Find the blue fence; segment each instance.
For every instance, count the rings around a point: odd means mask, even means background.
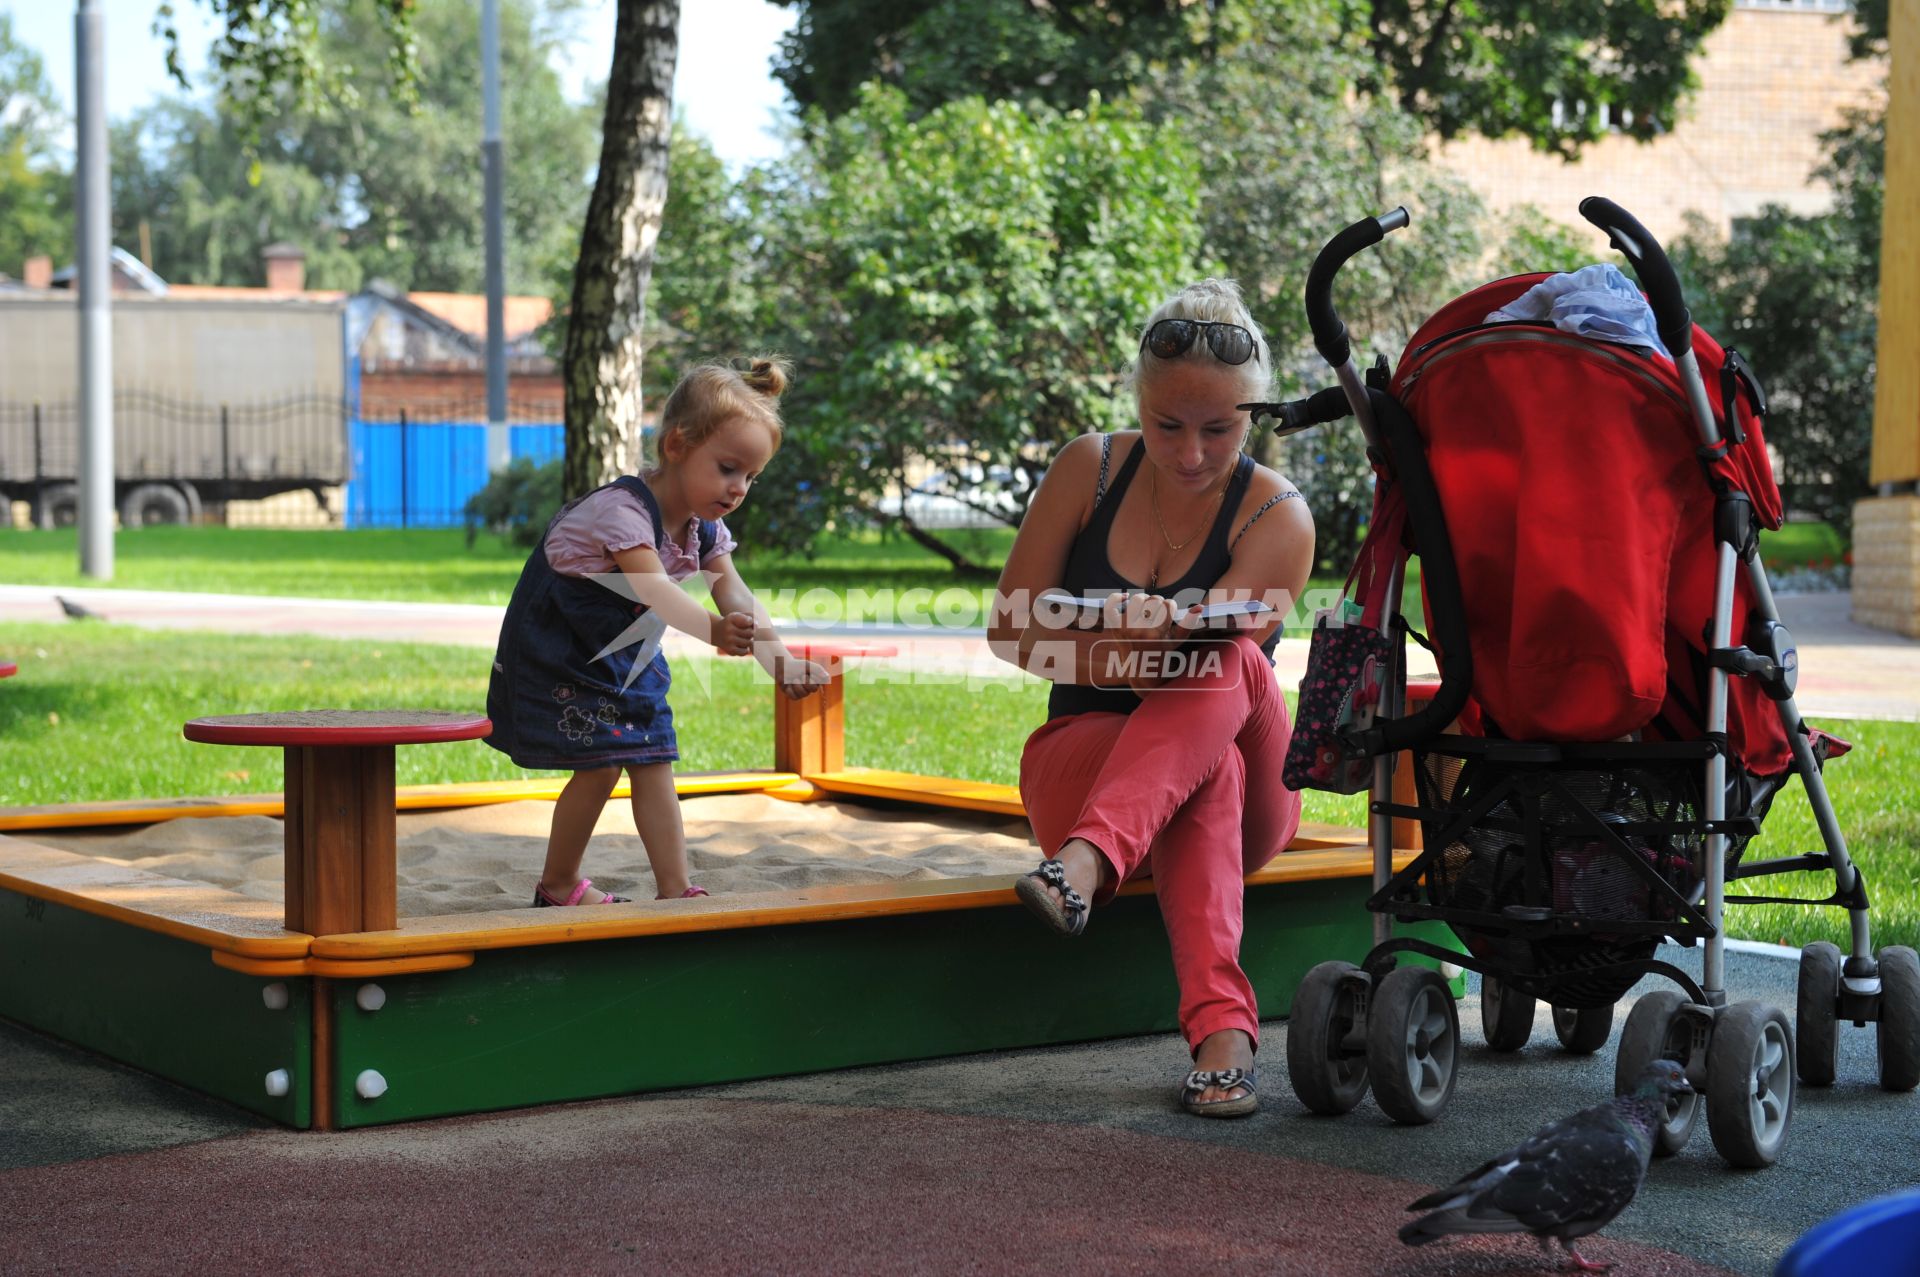
[[[346,526],[353,528],[390,527],[446,527],[463,525],[466,501],[488,481],[486,424],[451,421],[368,421],[355,417],[348,422],[353,477],[347,489]],[[517,424],[509,426],[511,455],[541,464],[563,455],[564,425],[552,424]]]

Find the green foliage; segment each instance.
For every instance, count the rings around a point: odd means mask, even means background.
[[[1490,280],[1525,273],[1574,271],[1594,262],[1604,253],[1603,242],[1596,236],[1575,231],[1531,205],[1522,205],[1510,210],[1500,218],[1492,229],[1492,239],[1496,246],[1491,266],[1485,277]]]
[[[776,69],[798,103],[836,114],[851,107],[859,85],[874,78],[899,86],[918,110],[971,93],[1072,105],[1092,91],[1120,95],[1159,68],[1212,60],[1238,40],[1271,39],[1294,46],[1305,60],[1361,44],[1370,63],[1355,89],[1389,98],[1445,138],[1468,131],[1494,136],[1523,132],[1539,147],[1570,156],[1606,132],[1600,108],[1631,113],[1630,133],[1651,138],[1692,83],[1688,63],[1706,36],[1725,19],[1731,0],[1594,0],[1545,8],[1529,0],[1320,0],[1278,4],[1265,0],[1215,0],[1206,4],[1153,0],[939,0],[907,6],[885,0],[777,0],[801,11]]]
[[[1042,5],[1025,0],[931,0],[909,5],[887,0],[773,0],[799,12],[793,31],[784,40],[775,71],[801,110],[817,109],[831,118],[854,108],[862,85],[875,80],[900,89],[916,112],[965,96],[1041,102],[1066,110],[1085,102],[1091,92],[1115,96],[1156,63],[1201,52],[1209,36],[1208,6],[1171,0],[1055,0]]]
[[[1387,84],[1405,108],[1421,116],[1443,139],[1469,132],[1495,137],[1522,132],[1539,148],[1571,157],[1609,131],[1600,109],[1631,118],[1623,129],[1638,138],[1651,138],[1671,119],[1674,106],[1693,83],[1688,63],[1706,37],[1726,19],[1731,0],[1593,0],[1543,8],[1532,0],[1372,0],[1363,6],[1371,45]]]
[[[1835,187],[1835,209],[1813,218],[1771,206],[1722,243],[1708,229],[1697,226],[1673,253],[1698,322],[1749,357],[1768,394],[1767,439],[1778,461],[1776,476],[1789,509],[1827,521],[1850,541],[1852,504],[1868,491],[1872,429],[1885,139],[1884,116],[1857,114],[1827,138],[1828,160],[1821,172]]]
[[[495,472],[478,492],[470,497],[464,509],[467,546],[472,547],[482,527],[509,540],[514,545],[529,549],[539,540],[548,523],[562,504],[562,464],[558,459],[539,465],[524,457],[513,459],[506,469]]]
[[[310,114],[331,108],[352,111],[360,106],[354,51],[328,45],[322,34],[340,18],[341,6],[328,0],[200,0],[223,26],[212,52],[218,86],[250,149],[285,113]],[[379,43],[365,47],[385,50],[386,81],[410,104],[421,70],[414,29],[415,0],[356,0],[361,17],[370,11],[381,29]],[[173,0],[160,0],[152,26],[164,41],[167,70],[183,88],[192,88],[182,67]]]
[[[71,214],[71,181],[60,163],[57,140],[64,119],[43,62],[36,52],[16,40],[11,13],[0,13],[0,271],[16,274],[25,258],[38,254],[59,255],[68,251],[73,241]]]
[[[743,350],[766,342],[795,356],[797,376],[786,402],[787,441],[744,514],[749,541],[793,548],[840,521],[881,518],[880,499],[922,465],[987,479],[954,486],[995,518],[1017,523],[1028,491],[1056,449],[1077,434],[1131,423],[1132,401],[1121,389],[1139,320],[1161,296],[1200,270],[1199,181],[1189,150],[1174,131],[1145,124],[1134,109],[1099,103],[1072,112],[963,98],[916,118],[900,92],[870,85],[855,110],[817,127],[806,149],[740,186],[747,222],[757,229],[754,309],[722,345]]]
[[[341,79],[351,96],[323,95],[316,80],[277,89],[283,112],[258,123],[235,103],[236,85],[224,79],[218,105],[187,100],[158,104],[114,129],[115,233],[128,240],[143,220],[152,228],[154,267],[163,277],[200,283],[257,284],[264,281],[259,249],[282,239],[305,249],[310,287],[352,289],[377,276],[404,288],[474,292],[484,286],[482,175],[477,142],[483,106],[477,6],[457,0],[422,0],[408,7],[417,77],[396,82],[386,60],[390,48],[385,1],[316,7],[299,34],[304,57]],[[512,292],[540,292],[576,249],[597,142],[593,112],[568,103],[549,61],[557,42],[552,3],[505,1],[502,6],[502,119],[508,146],[504,197],[507,287]]]

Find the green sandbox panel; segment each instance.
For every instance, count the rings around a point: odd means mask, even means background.
[[[294,1127],[310,1126],[311,982],[299,978],[284,980],[290,1002],[283,1011],[267,1010],[261,992],[271,981],[214,966],[208,948],[0,888],[0,1016]],[[290,1093],[277,1098],[267,1095],[264,1079],[277,1067],[290,1073]]]
[[[336,981],[336,1124],[344,1127],[976,1052],[1169,1031],[1176,1028],[1176,990],[1166,938],[1154,898],[1135,896],[1098,908],[1086,934],[1070,941],[1054,936],[1021,908],[1006,907],[480,952],[470,969],[379,979],[388,999],[377,1013],[356,1006],[356,982]],[[1304,971],[1331,956],[1358,961],[1371,945],[1365,879],[1250,888],[1243,962],[1267,1018],[1284,1016]],[[355,1078],[370,1067],[385,1077],[387,1092],[371,1102],[355,1094]],[[1438,941],[1445,931],[1428,924],[1412,931]]]

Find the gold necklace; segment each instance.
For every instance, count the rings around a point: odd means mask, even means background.
[[[1174,542],[1167,529],[1158,502],[1158,469],[1154,468],[1150,498],[1158,527],[1170,552],[1178,553],[1212,523],[1210,517],[1212,506],[1223,497],[1226,486],[1232,481],[1231,469],[1226,480],[1207,502],[1198,526],[1178,543]],[[1160,564],[1157,556],[1149,574],[1148,590],[1157,586]]]

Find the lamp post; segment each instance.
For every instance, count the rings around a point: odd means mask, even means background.
[[[99,0],[80,0],[75,20],[77,160],[76,277],[79,328],[81,429],[78,498],[80,568],[83,575],[102,580],[112,579],[114,564],[114,480],[110,206],[104,101],[103,20]]]
[[[499,0],[484,0],[482,12],[482,43],[484,103],[484,133],[483,138],[486,316],[487,452],[489,472],[505,470],[511,458],[510,434],[506,419],[506,375],[504,346],[503,147],[500,113],[500,69]]]

